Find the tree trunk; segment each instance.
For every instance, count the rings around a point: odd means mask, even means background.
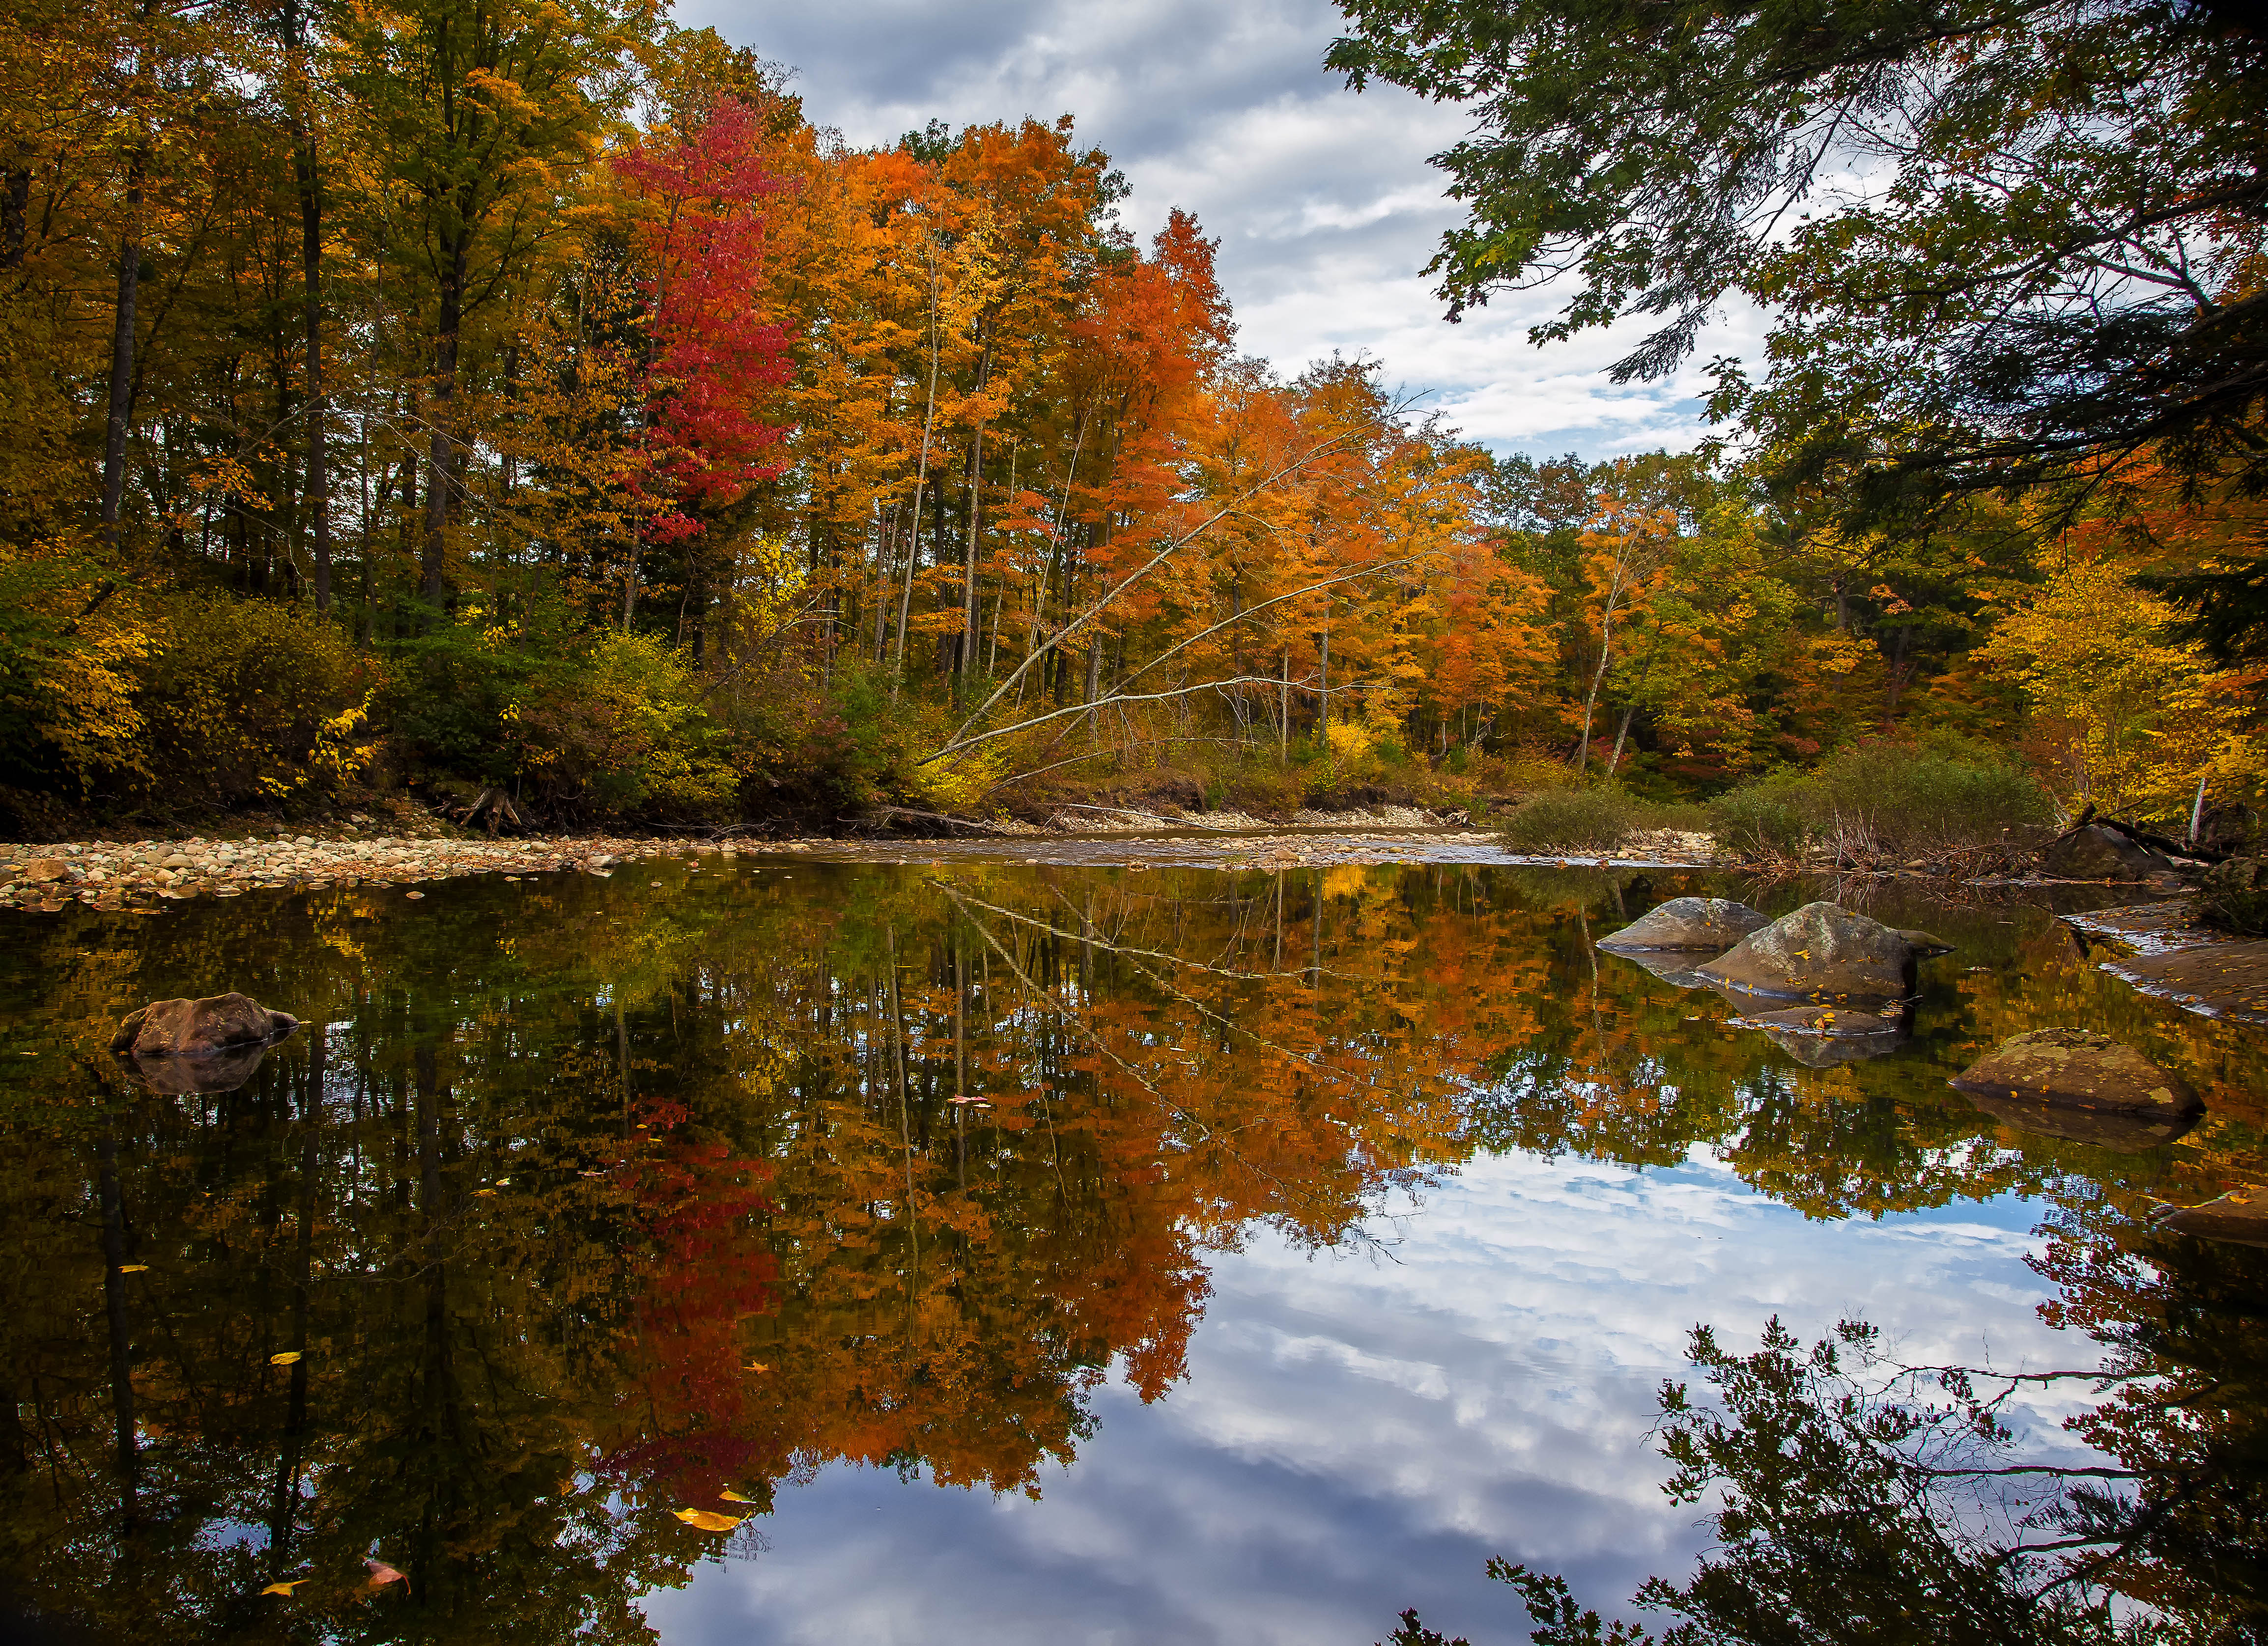
[[[459,355],[459,341],[468,246],[462,235],[443,245],[442,280],[436,338],[434,382],[430,405],[431,433],[422,577],[423,599],[438,608],[446,600],[446,532],[453,475],[453,452],[451,429]]]
[[[16,269],[22,266],[27,246],[31,173],[28,167],[11,167],[5,173],[4,187],[0,187],[0,268]]]
[[[136,1527],[138,1458],[125,1290],[129,1249],[113,1123],[106,1119],[101,1146],[99,1185],[105,1265],[105,1297],[121,1521],[123,1529],[130,1532]]]
[[[126,447],[133,389],[136,341],[136,313],[141,260],[139,241],[144,158],[138,151],[129,164],[126,197],[126,224],[121,235],[107,400],[100,516],[105,545],[113,550],[118,547],[126,467]]]
[[[321,345],[321,198],[315,143],[304,107],[311,90],[306,62],[303,17],[295,0],[286,5],[285,18],[300,82],[301,110],[297,119],[293,159],[300,203],[302,270],[305,308],[306,471],[303,505],[312,527],[314,591],[317,613],[327,614],[331,603],[332,557]]]

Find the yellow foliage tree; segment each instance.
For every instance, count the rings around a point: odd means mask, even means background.
[[[2111,564],[2073,564],[2042,587],[2029,603],[2006,617],[1979,654],[1988,667],[2019,683],[2030,703],[2032,750],[2060,799],[2139,818],[2172,818],[2186,814],[2200,785],[2249,777],[2261,771],[2261,745],[2247,724],[2249,676],[2214,668],[2199,645],[2165,638],[2178,613]]]

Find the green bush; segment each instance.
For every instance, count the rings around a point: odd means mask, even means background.
[[[1615,787],[1551,790],[1530,797],[1507,817],[1500,834],[1507,849],[1525,853],[1612,850],[1638,831],[1668,827],[1697,828],[1704,819],[1696,809],[1643,800]]]
[[[2053,804],[2045,789],[2023,768],[1987,746],[1941,735],[1916,744],[1880,738],[1837,752],[1810,773],[1778,772],[1721,796],[1709,808],[1719,840],[1738,849],[1764,855],[1795,853],[1814,841],[1832,842],[1851,852],[1926,855],[1998,842],[2009,831],[2051,821]]]
[[[580,655],[546,668],[504,714],[525,791],[545,808],[578,813],[714,819],[733,814],[740,784],[729,732],[705,710],[693,676],[670,646],[651,636],[612,633],[598,638]]]

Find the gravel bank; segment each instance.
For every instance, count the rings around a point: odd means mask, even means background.
[[[237,895],[250,890],[394,885],[488,872],[522,877],[572,869],[602,874],[630,860],[692,849],[684,840],[622,837],[522,838],[485,841],[348,833],[320,837],[302,834],[239,839],[203,839],[30,846],[0,844],[0,907],[57,912],[68,900],[103,908],[154,908],[160,900]]]

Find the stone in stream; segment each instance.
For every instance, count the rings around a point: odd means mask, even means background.
[[[1716,898],[1679,897],[1662,903],[1630,925],[1599,941],[1597,948],[1621,954],[1637,951],[1725,951],[1771,922],[1768,916],[1739,902]]]
[[[1810,1068],[1826,1068],[1865,1060],[1894,1052],[1910,1036],[1910,1026],[1903,1018],[1830,1006],[1810,1005],[1734,1018],[1734,1026],[1756,1029],[1798,1062]]]
[[[1980,1108],[2023,1128],[2110,1147],[2137,1150],[2169,1141],[2189,1129],[2203,1109],[2194,1090],[2134,1050],[2100,1033],[2075,1028],[2049,1028],[2012,1037],[1949,1082]]]
[[[284,1037],[298,1026],[298,1020],[288,1014],[266,1009],[241,993],[195,999],[180,998],[153,1003],[124,1017],[109,1048],[114,1052],[137,1057],[208,1057],[233,1047],[269,1042]]]
[[[1824,901],[1810,903],[1748,935],[1725,954],[1697,969],[1705,981],[1734,994],[1845,1002],[1888,1002],[1912,994],[1918,945],[1906,934]],[[1932,939],[1932,952],[1948,952]]]
[[[2248,1184],[2200,1205],[2164,1209],[2153,1218],[2158,1228],[2175,1233],[2268,1247],[2268,1187]]]

